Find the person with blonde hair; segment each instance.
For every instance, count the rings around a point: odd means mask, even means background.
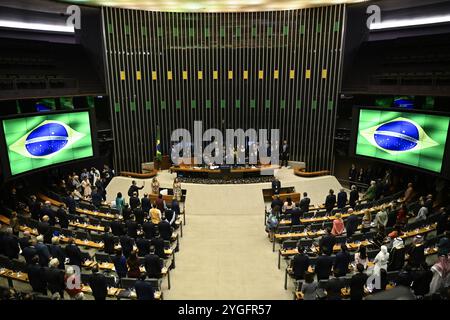
[[[65,288],[65,292],[67,292],[67,293],[72,300],[78,300],[76,297],[80,294],[82,294],[81,283],[79,283],[80,285],[81,286],[77,287],[77,283],[75,278],[76,276],[74,268],[72,266],[68,266],[65,273],[64,278],[64,283],[66,284]]]
[[[151,186],[152,190],[152,194],[156,194],[157,195],[159,194],[160,184],[156,177],[155,176],[152,180]]]
[[[345,228],[343,220],[340,213],[336,213],[335,215],[335,219],[333,221],[333,225],[331,233],[335,236],[338,236],[343,234],[344,232],[345,234]]]
[[[53,296],[55,293],[59,293],[60,297],[63,298],[64,296],[65,285],[64,276],[64,271],[59,269],[58,270],[59,264],[59,260],[56,258],[52,258],[49,263],[49,267],[46,271],[45,275],[47,282],[49,291],[50,291]]]
[[[371,225],[372,219],[370,210],[366,210],[365,209],[364,214],[362,221],[362,232],[365,233],[369,231],[371,227]]]

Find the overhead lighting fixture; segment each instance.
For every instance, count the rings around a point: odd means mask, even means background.
[[[36,23],[24,22],[4,20],[0,20],[0,27],[8,28],[21,29],[29,30],[46,31],[56,32],[73,33],[75,32],[74,26],[60,25],[56,25],[40,23]]]
[[[434,24],[450,22],[450,15],[446,15],[444,16],[438,16],[422,18],[418,18],[398,20],[391,20],[375,23],[370,24],[370,30],[376,30],[393,28],[397,28],[414,26]]]

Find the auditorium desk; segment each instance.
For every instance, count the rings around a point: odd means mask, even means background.
[[[274,176],[274,170],[279,168],[279,166],[270,165],[272,166],[265,166],[253,168],[247,168],[243,167],[237,168],[233,168],[229,170],[218,169],[200,168],[195,168],[190,166],[176,167],[171,167],[169,171],[174,172],[178,175],[176,176],[185,177],[203,178],[214,179],[237,179],[242,178],[257,177],[263,175],[270,176]]]

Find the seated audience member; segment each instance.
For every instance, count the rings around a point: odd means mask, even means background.
[[[341,188],[340,191],[337,196],[337,205],[338,209],[342,209],[346,206],[347,202],[347,194],[343,188]]]
[[[345,276],[348,272],[349,265],[351,261],[351,257],[346,244],[341,244],[341,250],[340,252],[336,254],[334,266],[335,274],[340,277]]]
[[[301,291],[303,295],[303,300],[316,300],[317,296],[318,282],[314,280],[314,273],[308,272],[306,272],[304,276],[305,281],[303,282],[302,286]]]
[[[144,267],[149,278],[160,278],[161,276],[161,270],[163,267],[163,260],[156,254],[155,253],[155,247],[151,245],[149,254],[145,257]]]
[[[319,240],[319,244],[320,250],[324,251],[328,254],[331,255],[333,252],[333,248],[336,243],[336,239],[334,235],[331,233],[331,229],[329,228],[326,229],[326,234]]]
[[[307,192],[305,192],[303,193],[303,197],[300,201],[298,206],[303,214],[309,211],[310,202],[310,198],[308,196]]]
[[[157,207],[156,203],[154,203],[152,204],[152,208],[150,211],[150,217],[153,224],[158,225],[161,220],[161,212]]]
[[[31,260],[27,267],[26,271],[27,271],[29,282],[34,292],[38,292],[44,295],[47,295],[47,284],[45,274],[45,269],[39,264],[39,260],[38,256],[34,256]]]
[[[328,194],[325,200],[325,206],[327,214],[331,213],[336,203],[336,197],[334,194],[334,190],[332,189],[330,189]]]
[[[123,255],[122,250],[123,249],[118,249],[116,255],[112,258],[115,269],[117,274],[119,278],[125,278],[127,275],[128,270],[127,267],[127,261],[125,256]]]
[[[331,272],[333,264],[333,260],[326,252],[322,252],[320,256],[317,258],[315,268],[315,272],[317,275],[317,279],[320,280],[325,279],[329,279]]]
[[[291,266],[293,273],[293,275],[294,279],[299,280],[303,279],[306,272],[307,272],[310,265],[310,261],[308,256],[304,251],[303,247],[300,245],[298,245],[297,250],[298,250],[298,254],[296,254],[291,262]]]
[[[137,255],[136,251],[133,250],[127,260],[128,273],[127,273],[129,278],[138,278],[140,274],[140,261]]]
[[[425,246],[423,242],[423,237],[420,235],[416,235],[418,236],[414,237],[413,242],[409,247],[407,250],[408,257],[408,261],[411,266],[412,267],[417,268],[425,262],[425,251],[424,253]]]
[[[359,251],[355,253],[354,260],[356,265],[360,264],[364,266],[364,269],[367,269],[368,265],[368,259],[366,246],[361,245],[358,250]]]
[[[136,281],[135,286],[136,295],[138,300],[154,300],[154,291],[153,287],[150,283],[145,281],[145,280],[147,276],[145,272],[144,272],[142,273],[141,273],[138,280]]]
[[[363,264],[358,263],[356,266],[357,272],[352,277],[350,281],[350,299],[353,300],[362,300],[362,299],[364,295],[364,289],[366,285],[368,277],[368,275],[364,273],[365,267]]]
[[[36,238],[36,252],[39,258],[39,262],[42,267],[47,267],[51,257],[48,247],[43,242],[43,237],[44,236],[40,235]]]
[[[344,223],[341,217],[341,215],[340,213],[336,213],[335,215],[335,219],[333,221],[333,225],[331,233],[335,236],[337,236],[341,235],[345,232],[345,228]]]
[[[46,269],[46,278],[48,289],[51,293],[53,296],[53,294],[58,293],[62,299],[64,296],[65,285],[64,278],[64,274],[65,274],[63,270],[59,269],[59,263],[58,259],[54,258],[50,260],[48,269]]]
[[[107,225],[104,229],[103,239],[104,247],[104,252],[109,254],[111,255],[115,253],[115,240],[113,235],[111,234],[110,229]]]
[[[413,279],[412,287],[413,291],[416,296],[416,298],[421,299],[428,294],[430,290],[430,286],[433,276],[433,274],[429,267],[427,263],[423,263],[421,267],[418,269],[412,272],[412,281]]]
[[[170,241],[172,234],[172,228],[170,224],[166,219],[165,215],[163,212],[160,223],[158,225],[158,229],[160,234],[163,239],[163,240]]]
[[[365,200],[369,202],[375,200],[376,192],[376,182],[372,180],[370,183],[370,185],[363,197],[363,200]]]
[[[100,300],[105,300],[108,292],[108,289],[106,277],[101,273],[100,273],[98,268],[99,267],[95,266],[92,269],[92,274],[89,279],[89,284],[91,288],[92,292],[93,297],[94,296],[95,300],[102,301]]]
[[[359,220],[357,216],[355,215],[354,210],[350,208],[347,213],[351,215],[347,218],[345,229],[346,229],[346,233],[348,238],[351,238],[353,235],[358,229],[359,224]]]
[[[374,220],[375,226],[378,230],[381,227],[386,228],[388,220],[388,215],[386,209],[387,208],[383,205],[381,210],[378,212],[377,213]]]
[[[352,185],[349,199],[349,204],[352,209],[354,209],[356,205],[356,204],[359,200],[359,193],[357,189],[356,185]]]
[[[394,239],[392,248],[389,255],[389,260],[388,264],[387,271],[395,271],[400,270],[403,268],[405,261],[405,254],[406,250],[402,238],[398,237],[399,238]]]
[[[342,272],[339,270],[335,270],[334,275],[336,276],[335,277],[329,280],[326,285],[327,296],[327,300],[341,300],[341,290],[344,286],[343,280],[339,276]]]
[[[80,249],[75,243],[74,239],[70,238],[68,242],[68,244],[65,248],[65,252],[70,264],[75,265],[81,268],[81,266],[83,262],[83,257]]]
[[[65,269],[64,265],[66,257],[66,255],[62,247],[60,246],[59,241],[59,237],[53,237],[52,240],[52,244],[48,246],[50,254],[53,258],[57,258],[59,262],[59,269]]]
[[[65,291],[69,296],[72,300],[76,300],[78,295],[83,292],[82,291],[81,286],[77,286],[77,283],[75,271],[72,266],[67,266],[64,278],[64,283],[66,284]]]

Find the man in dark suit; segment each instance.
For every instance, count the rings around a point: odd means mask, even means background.
[[[149,254],[150,246],[150,240],[143,238],[138,238],[136,241],[136,245],[138,249],[138,256],[140,257],[144,257]]]
[[[103,238],[104,248],[104,252],[110,254],[114,254],[115,252],[114,246],[115,246],[114,236],[110,233],[110,228],[105,226]]]
[[[153,287],[150,283],[145,281],[146,277],[146,273],[141,273],[140,277],[139,278],[135,283],[135,289],[138,301],[139,300],[154,300],[154,291]]]
[[[111,228],[111,232],[112,232],[114,236],[119,236],[119,237],[125,234],[125,225],[121,222],[118,220],[118,216],[117,215],[115,220],[111,222],[110,226]]]
[[[52,244],[48,246],[49,248],[50,256],[51,254],[52,258],[57,258],[59,262],[59,269],[64,269],[64,264],[66,257],[66,255],[63,249],[60,247],[59,242],[59,238],[57,237],[53,237],[52,240]]]
[[[39,219],[41,215],[41,203],[38,201],[37,200],[36,196],[32,195],[31,195],[29,200],[28,205],[31,215],[32,219],[39,220]]]
[[[320,280],[325,279],[329,279],[329,278],[333,264],[333,260],[329,255],[324,252],[322,252],[322,254],[318,257],[316,261],[315,272],[317,275],[317,279]]]
[[[38,292],[44,295],[47,295],[47,284],[45,274],[45,269],[39,265],[39,258],[36,256],[34,256],[27,267],[27,271],[29,282],[34,292]]]
[[[28,246],[30,245],[31,235],[30,237],[30,233],[28,230],[24,232],[22,237],[20,237],[18,241],[19,241],[20,248],[23,250]]]
[[[158,229],[160,234],[163,239],[163,240],[170,241],[172,234],[172,228],[169,222],[166,220],[165,215],[163,212],[162,217],[160,222],[158,225]]]
[[[319,246],[321,251],[325,252],[330,255],[333,253],[333,248],[336,242],[336,240],[335,236],[331,233],[331,229],[329,228],[326,229],[326,233],[319,241]]]
[[[91,194],[91,200],[93,205],[98,208],[101,207],[103,199],[101,194],[96,187],[94,187]]]
[[[133,210],[140,206],[140,200],[136,191],[135,194],[134,192],[131,198],[130,196],[129,202],[131,210]]]
[[[137,238],[138,232],[138,225],[134,219],[135,218],[134,215],[131,215],[130,220],[129,220],[125,222],[127,230],[127,235],[132,238],[134,239]]]
[[[157,226],[151,222],[150,218],[149,220],[145,221],[142,227],[144,234],[146,239],[151,239],[153,238],[155,234],[155,230]]]
[[[56,213],[57,219],[58,217],[59,224],[61,228],[67,229],[69,225],[69,222],[66,206],[64,203],[62,203]]]
[[[122,210],[122,212],[123,220],[125,221],[129,220],[132,213],[132,210],[128,204],[125,204]]]
[[[172,200],[171,209],[177,216],[181,213],[179,203],[175,198]]]
[[[120,244],[122,248],[122,252],[127,259],[130,255],[133,249],[134,242],[133,238],[130,237],[126,235],[124,235],[120,237]]]
[[[278,195],[276,195],[271,204],[271,208],[273,209],[278,206],[281,212],[281,208],[283,207],[283,202]]]
[[[347,248],[347,244],[341,244],[341,250],[340,252],[336,254],[334,265],[334,271],[336,276],[341,277],[339,276],[344,276],[348,273],[349,265],[351,261],[352,260]]]
[[[299,206],[303,214],[309,211],[310,202],[310,198],[308,196],[307,192],[305,192],[303,193],[303,197],[300,201],[298,206]]]
[[[151,246],[152,244],[155,248],[155,252],[160,258],[165,259],[166,257],[164,250],[164,241],[160,236],[159,231],[157,228],[155,231],[155,236],[151,241]]]
[[[449,230],[449,228],[450,224],[448,220],[449,216],[446,209],[443,206],[441,209],[440,207],[439,214],[440,214],[437,223],[436,230],[436,234],[439,235],[440,235]]]
[[[73,197],[71,193],[69,191],[67,195],[64,199],[64,202],[66,205],[70,214],[76,214],[76,202]]]
[[[367,283],[367,281],[368,277],[366,273],[364,273],[364,266],[361,264],[357,264],[356,266],[357,270],[357,273],[353,275],[350,281],[350,296],[351,300],[362,300],[362,299],[364,295],[364,288]]]
[[[295,279],[298,280],[304,279],[305,272],[307,272],[310,265],[310,261],[308,255],[307,256],[304,252],[304,248],[302,246],[298,245],[297,249],[299,253],[295,255],[291,263],[291,265],[293,273]]]
[[[36,239],[37,242],[35,248],[36,246],[36,252],[39,258],[39,262],[41,266],[46,267],[47,267],[51,257],[48,247],[43,242],[43,236],[41,235],[39,235]]]
[[[45,278],[47,282],[48,289],[51,293],[52,295],[58,292],[60,296],[63,300],[65,287],[64,275],[64,271],[58,268],[59,264],[59,263],[58,259],[54,258],[49,262],[49,268],[45,268]]]
[[[22,255],[25,259],[25,260],[28,265],[32,263],[33,258],[38,255],[37,251],[35,247],[36,243],[36,241],[35,239],[31,239],[29,243],[31,244],[23,249],[22,250]],[[38,260],[39,262],[39,258],[38,256]]]
[[[133,210],[133,215],[134,213],[136,223],[140,225],[143,225],[144,221],[144,219],[146,215],[141,207],[142,206],[138,206],[137,208]]]
[[[150,211],[151,207],[151,202],[149,198],[147,193],[145,193],[143,198],[141,200],[141,204],[142,210],[146,213],[148,213]]]
[[[107,289],[107,282],[106,277],[102,274],[97,271],[99,271],[97,266],[95,266],[92,270],[92,274],[89,279],[89,284],[92,290],[92,295],[94,296],[95,300],[105,300],[107,295],[108,290]]]
[[[161,276],[161,270],[163,267],[163,261],[155,252],[155,247],[151,245],[150,249],[150,253],[149,254],[145,256],[145,260],[144,265],[148,277],[153,278],[160,278]]]
[[[291,212],[291,224],[294,225],[301,225],[300,220],[302,216],[302,212],[301,209],[296,207]]]
[[[346,229],[347,237],[350,238],[357,230],[359,224],[359,220],[357,216],[354,213],[353,209],[350,208],[347,213],[351,214],[350,215],[347,219],[346,225]]]
[[[334,194],[334,190],[332,189],[330,189],[325,201],[325,206],[327,213],[331,213],[336,203],[336,197]]]
[[[44,237],[44,243],[51,243],[51,240],[52,234],[49,222],[49,218],[46,214],[42,217],[42,221],[39,222],[37,227],[38,233]]]
[[[356,186],[354,185],[352,185],[349,199],[349,203],[350,207],[354,209],[354,208],[356,205],[356,203],[359,199],[359,193]]]
[[[280,192],[281,186],[281,182],[276,177],[272,182],[272,191],[274,195],[278,195]]]
[[[338,192],[337,201],[337,206],[339,209],[343,209],[347,203],[347,194],[344,189],[341,189],[339,193]]]
[[[327,296],[327,300],[341,300],[341,290],[344,286],[344,284],[343,279],[339,278],[339,276],[335,274],[335,278],[330,279],[327,283],[326,286]]]
[[[145,182],[142,183],[144,184],[140,187],[137,187],[136,183],[137,182],[133,180],[132,183],[133,184],[129,187],[128,194],[129,197],[132,197],[135,192],[138,197],[139,195],[139,190],[142,190],[144,188],[145,184]]]
[[[20,251],[18,237],[14,235],[13,236],[13,232],[12,228],[8,227],[6,230],[6,234],[3,237],[2,241],[3,249],[4,254],[10,259],[17,259]]]
[[[71,265],[75,265],[81,268],[83,261],[81,250],[79,248],[75,243],[74,239],[70,238],[72,239],[69,239],[68,244],[65,248],[66,255]]]
[[[56,214],[51,207],[51,203],[48,201],[46,201],[41,211],[42,217],[46,216],[50,219],[47,222],[50,224],[48,225],[54,226],[56,222]]]
[[[281,155],[281,166],[288,166],[289,154],[289,146],[287,142],[287,140],[284,140],[282,145],[280,149]]]

